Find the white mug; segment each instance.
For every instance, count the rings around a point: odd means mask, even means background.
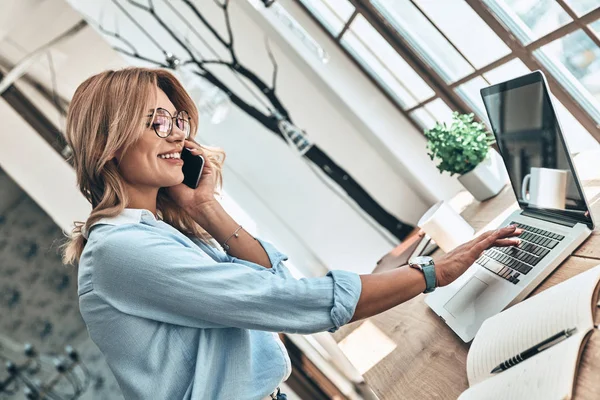
[[[567,171],[557,169],[541,168],[533,167],[530,174],[525,175],[522,184],[522,199],[534,205],[539,207],[559,209],[565,209],[566,195]]]
[[[418,223],[419,227],[424,230],[426,234],[430,236],[443,251],[447,253],[462,244],[472,239],[474,235],[475,231],[450,205],[443,201],[440,201],[430,208],[421,218]]]

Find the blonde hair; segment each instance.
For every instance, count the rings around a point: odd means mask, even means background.
[[[90,77],[81,84],[75,92],[67,114],[66,139],[72,150],[72,159],[80,191],[92,205],[92,211],[86,222],[74,221],[75,227],[63,246],[62,263],[76,265],[87,242],[82,233],[82,228],[89,232],[90,226],[101,218],[118,216],[129,202],[114,155],[119,148],[125,153],[143,134],[147,124],[148,99],[153,97],[157,103],[157,87],[165,93],[177,109],[189,112],[192,139],[196,134],[198,123],[198,111],[194,102],[176,77],[166,70],[131,67],[115,71],[108,70]],[[211,236],[171,199],[164,188],[160,188],[157,197],[157,212],[162,219],[186,235],[194,236],[209,244]],[[210,163],[215,176],[215,194],[219,194],[219,190],[222,186],[222,167],[225,157],[224,150],[202,145],[205,160]]]

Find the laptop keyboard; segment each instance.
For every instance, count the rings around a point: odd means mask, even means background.
[[[528,274],[558,243],[564,239],[564,236],[520,223],[510,222],[523,230],[519,238],[521,242],[518,246],[504,247],[494,247],[486,250],[476,262],[487,269],[512,283],[517,284],[520,276]],[[489,260],[497,261],[495,263]]]

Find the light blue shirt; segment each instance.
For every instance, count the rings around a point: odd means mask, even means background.
[[[233,257],[195,238],[190,238],[163,221],[157,220],[151,211],[140,209],[126,209],[118,217],[101,219],[90,228],[86,245],[80,259],[78,275],[78,289],[80,310],[91,338],[103,353],[126,399],[220,399],[261,399],[270,393],[291,374],[291,366],[287,352],[275,332],[300,333],[306,334],[328,330],[332,333],[352,318],[361,292],[361,281],[357,274],[345,271],[331,271],[325,277],[295,279],[283,264],[287,257],[267,242],[259,240],[268,255],[272,265],[271,269]]]

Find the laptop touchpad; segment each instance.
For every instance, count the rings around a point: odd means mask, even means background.
[[[468,308],[473,307],[473,304],[484,291],[488,285],[484,282],[475,276],[472,276],[461,288],[444,306],[447,311],[455,317],[465,312]]]

